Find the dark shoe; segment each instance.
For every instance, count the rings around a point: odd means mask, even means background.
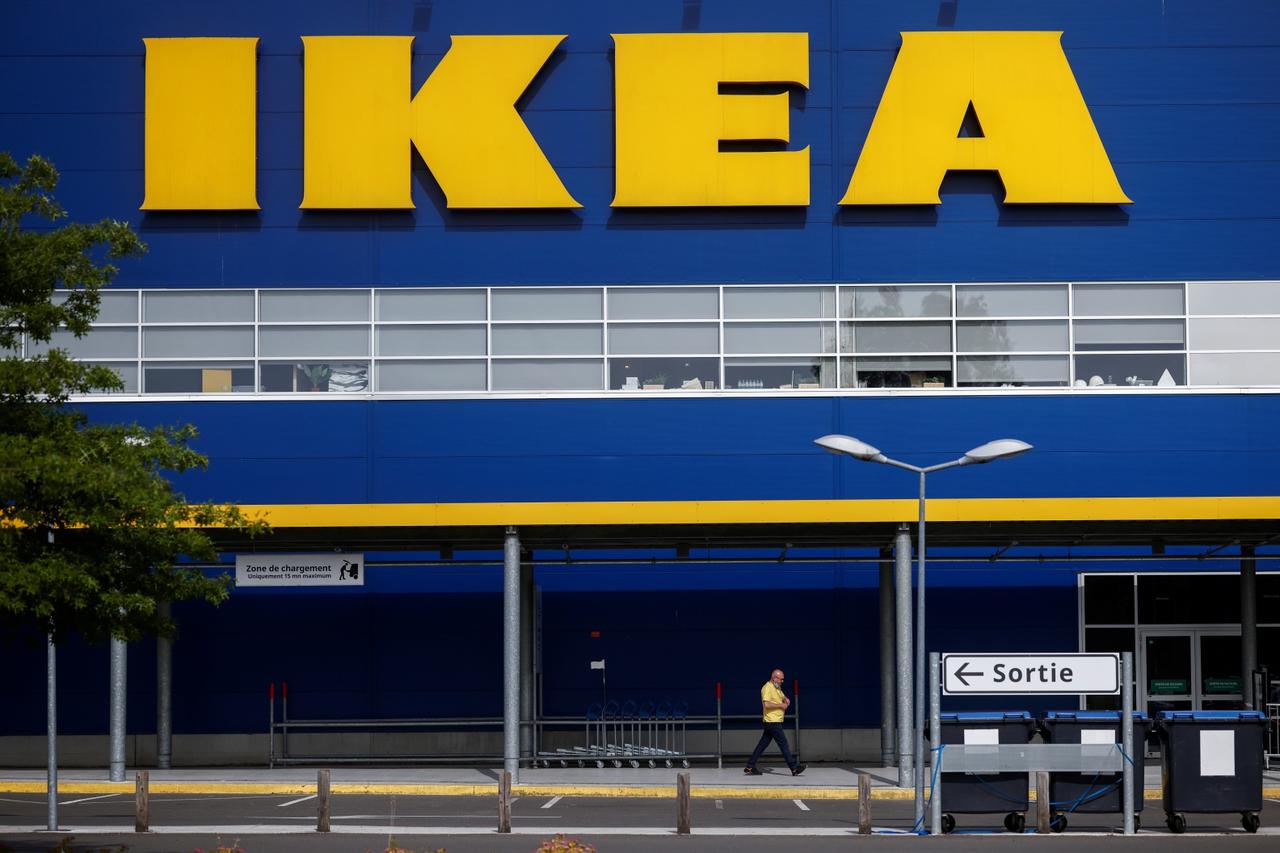
[[[762,771],[756,767],[745,767],[743,772],[747,775],[757,775],[755,776],[763,775]]]
[[[797,776],[803,773],[807,769],[807,765],[803,764],[798,764],[790,769],[793,776]]]

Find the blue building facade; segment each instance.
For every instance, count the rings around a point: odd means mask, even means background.
[[[599,695],[588,661],[607,656],[617,698],[662,696],[707,712],[722,682],[728,710],[751,713],[758,684],[777,665],[803,683],[805,725],[833,729],[879,726],[878,563],[897,523],[915,519],[915,483],[900,472],[829,456],[811,443],[823,433],[851,433],[917,465],[946,461],[991,438],[1015,436],[1036,446],[1025,457],[932,478],[931,651],[1138,649],[1152,625],[1239,625],[1239,612],[1165,614],[1143,577],[1226,577],[1238,571],[1242,545],[1258,549],[1260,661],[1280,668],[1280,587],[1274,584],[1280,472],[1280,218],[1280,107],[1274,97],[1280,14],[1270,2],[898,2],[665,0],[645,3],[410,0],[93,4],[23,1],[10,6],[0,38],[0,148],[49,157],[63,174],[57,197],[77,219],[127,219],[149,245],[146,256],[123,263],[93,334],[64,344],[80,357],[118,368],[127,391],[78,401],[93,419],[196,424],[210,469],[179,479],[191,500],[234,501],[271,514],[277,538],[243,548],[364,551],[368,582],[359,590],[237,590],[221,609],[179,604],[174,687],[175,731],[213,734],[264,730],[267,683],[287,681],[301,717],[492,716],[501,710],[501,552],[491,533],[512,524],[529,533],[539,595],[538,661],[543,713],[574,716]],[[413,36],[411,96],[460,35],[566,34],[516,107],[579,210],[451,209],[426,162],[410,146],[412,210],[301,210],[304,174],[304,35]],[[951,171],[935,205],[840,206],[907,31],[1062,31],[1062,48],[1129,204],[1007,204],[997,173]],[[788,150],[810,150],[808,206],[615,208],[615,33],[799,32],[808,34],[809,86],[788,88]],[[256,37],[256,211],[144,211],[147,38]],[[106,650],[72,646],[64,655],[64,732],[106,731]],[[0,723],[0,736],[42,732],[43,656],[19,651],[0,664],[21,698]],[[154,731],[152,645],[131,649],[130,732]],[[1090,618],[1089,577],[1131,578],[1130,617]],[[1195,681],[1210,677],[1209,653],[1195,656]]]

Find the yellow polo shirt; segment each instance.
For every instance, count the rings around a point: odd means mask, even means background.
[[[762,702],[782,703],[784,699],[782,691],[773,684],[771,680],[762,685],[761,696]],[[763,723],[781,723],[784,719],[784,708],[763,710]]]

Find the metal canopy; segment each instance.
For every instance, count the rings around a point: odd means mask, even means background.
[[[687,546],[719,548],[877,548],[893,541],[899,522],[823,524],[573,525],[521,525],[521,543],[525,549],[649,549]],[[952,547],[988,547],[996,551],[1015,540],[1021,548],[1041,547],[1178,546],[1214,547],[1240,543],[1261,544],[1275,539],[1280,530],[1277,519],[1216,519],[1212,520],[1060,522],[929,522],[931,550]],[[270,535],[250,539],[243,535],[214,531],[214,539],[221,550],[280,551],[326,549],[375,551],[466,550],[502,550],[505,527],[488,525],[457,527],[275,527]]]

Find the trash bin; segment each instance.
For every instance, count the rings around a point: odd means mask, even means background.
[[[1054,813],[1051,820],[1051,829],[1060,832],[1066,828],[1068,813],[1123,812],[1122,774],[1118,772],[1051,773],[1050,794]],[[1057,711],[1046,713],[1040,724],[1047,742],[1066,744],[1119,744],[1123,742],[1121,731],[1122,712],[1117,711]],[[1133,755],[1135,831],[1141,823],[1137,813],[1143,810],[1145,740],[1151,729],[1151,723],[1144,713],[1133,712]]]
[[[1022,832],[1025,828],[1025,813],[1028,806],[1028,777],[1026,772],[994,773],[946,773],[945,749],[942,758],[941,804],[943,832],[950,833],[955,827],[954,814],[973,814],[1005,812],[1004,826],[1010,832]],[[1035,722],[1027,711],[999,712],[944,713],[940,715],[940,739],[935,743],[975,745],[1002,744],[1020,745],[1028,743],[1037,730]]]
[[[1158,715],[1157,730],[1162,746],[1163,805],[1169,830],[1176,833],[1183,833],[1187,826],[1184,813],[1240,813],[1242,826],[1249,832],[1256,832],[1260,824],[1264,746],[1265,716],[1259,711],[1165,711]]]

